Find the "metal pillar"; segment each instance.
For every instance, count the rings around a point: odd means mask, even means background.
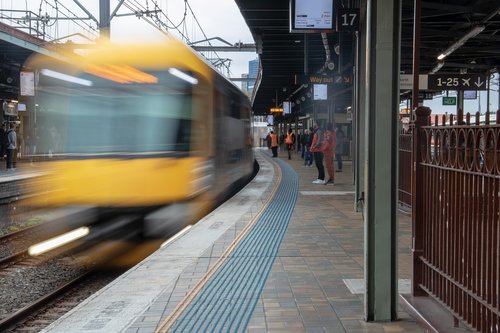
[[[412,108],[410,111],[412,115],[414,111],[419,105],[419,85],[420,63],[420,40],[421,18],[421,5],[420,0],[414,0],[414,21],[413,44],[413,78],[412,101]]]
[[[110,0],[100,0],[99,3],[99,22],[100,36],[109,38],[110,36]]]
[[[366,0],[362,0],[360,8],[360,32],[356,34],[356,48],[355,57],[356,71],[353,82],[355,103],[353,106],[353,121],[354,127],[353,138],[355,150],[355,157],[353,163],[354,170],[353,175],[355,183],[355,208],[358,212],[363,209],[362,205],[364,202],[364,172],[365,168],[366,118],[365,109],[366,111],[366,100],[362,97],[366,96],[366,84],[364,79],[366,76],[366,64],[359,51],[366,49],[367,23],[366,20]]]
[[[397,232],[398,130],[400,49],[401,0],[368,0],[367,11],[367,34],[366,57],[367,76],[366,99],[366,120],[367,124],[365,186],[365,288],[365,317],[367,321],[389,321],[397,319]]]

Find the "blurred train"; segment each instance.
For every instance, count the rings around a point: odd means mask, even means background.
[[[186,44],[169,37],[164,43],[149,45],[119,45],[104,41],[78,55],[72,52],[61,53],[63,60],[40,55],[33,56],[25,63],[25,70],[35,72],[35,93],[36,111],[30,116],[29,135],[33,149],[31,157],[42,170],[44,175],[34,186],[31,204],[44,207],[81,206],[97,207],[102,211],[114,211],[144,214],[144,235],[150,237],[160,236],[170,225],[191,223],[207,213],[238,183],[250,179],[254,168],[254,160],[251,138],[251,107],[248,97],[215,70]]]

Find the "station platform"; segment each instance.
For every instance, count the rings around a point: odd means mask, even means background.
[[[372,332],[425,332],[402,308],[398,312],[399,320],[394,322],[374,323],[365,322],[363,307],[363,216],[354,210],[354,188],[350,162],[344,162],[344,171],[336,174],[335,185],[316,185],[311,182],[317,178],[317,169],[306,167],[298,154],[288,161],[285,151],[277,158],[272,158],[268,149],[256,149],[256,157],[260,166],[260,172],[247,187],[180,236],[163,247],[46,328],[41,332],[119,332],[134,333],[157,332]],[[399,266],[400,292],[409,291],[411,228],[410,217],[402,214],[400,218]]]

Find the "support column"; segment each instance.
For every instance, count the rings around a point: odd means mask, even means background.
[[[110,8],[110,0],[100,0],[99,3],[99,22],[100,36],[110,38],[110,13],[111,15]]]
[[[353,159],[355,190],[355,209],[359,212],[363,210],[362,206],[364,194],[365,165],[366,137],[366,85],[365,81],[366,75],[366,64],[365,60],[362,56],[366,48],[367,28],[366,9],[367,7],[366,0],[362,0],[360,7],[360,31],[356,37],[356,71],[354,74],[354,82],[353,82],[355,102],[353,106],[353,144],[355,148],[355,156]]]
[[[367,321],[391,321],[397,319],[397,230],[398,144],[399,85],[400,51],[401,0],[368,0],[367,11],[367,29],[366,62],[367,75],[366,90],[366,124],[367,122],[365,185],[365,297],[365,317]]]

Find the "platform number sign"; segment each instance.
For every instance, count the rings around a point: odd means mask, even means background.
[[[337,31],[359,31],[359,8],[339,8],[337,14]]]

